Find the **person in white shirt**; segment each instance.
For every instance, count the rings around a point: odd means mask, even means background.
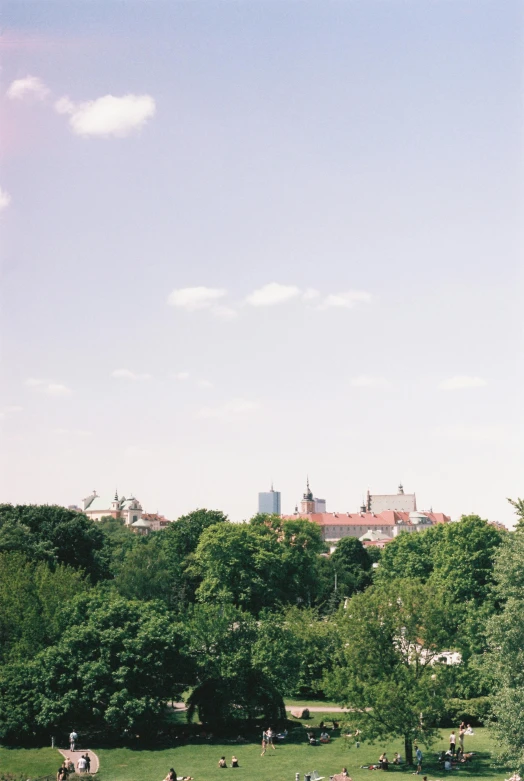
[[[454,731],[452,731],[449,738],[450,750],[452,754],[454,754],[456,749],[456,736]]]
[[[86,761],[84,756],[81,756],[78,761],[77,764],[77,768],[79,773],[81,773],[85,772],[86,768]]]
[[[70,734],[69,736],[70,748],[71,751],[75,751],[75,744],[78,739],[78,737],[77,733],[73,730]]]

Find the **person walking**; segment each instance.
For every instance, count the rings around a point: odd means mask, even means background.
[[[82,755],[79,759],[77,763],[77,768],[79,773],[84,773],[86,770],[86,761],[84,756]]]
[[[267,739],[267,743],[274,749],[272,750],[276,750],[274,742],[274,733],[271,727],[270,726],[266,733]]]
[[[263,756],[266,752],[267,744],[267,740],[266,731],[263,731],[262,740],[262,749],[261,756]]]
[[[90,773],[90,765],[91,763],[89,755],[87,751],[86,753],[84,756],[84,757],[86,764],[86,772],[89,773]]]
[[[76,741],[78,740],[78,736],[74,729],[73,729],[69,736],[70,748],[70,749],[73,753],[75,750]]]
[[[451,733],[449,738],[450,750],[453,756],[455,754],[456,746],[456,736],[454,730]]]

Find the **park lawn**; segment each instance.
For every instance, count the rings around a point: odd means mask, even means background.
[[[55,775],[63,760],[63,756],[55,749],[49,748],[35,748],[29,749],[0,747],[0,774],[5,773],[16,775],[22,774],[27,778],[35,778],[46,775],[51,774]]]
[[[286,709],[307,708],[308,706],[326,708],[327,710],[331,707],[338,707],[338,704],[332,701],[328,701],[319,699],[318,700],[310,698],[306,700],[302,699],[297,699],[285,698],[285,703]]]
[[[350,748],[343,737],[337,737],[328,745],[309,747],[302,739],[302,733],[297,731],[296,742],[292,736],[290,741],[268,750],[265,756],[260,757],[260,746],[254,743],[241,745],[220,742],[192,744],[166,750],[94,749],[99,756],[101,781],[162,781],[171,767],[175,768],[178,775],[191,775],[197,781],[234,781],[261,781],[294,781],[296,772],[300,773],[301,781],[305,772],[315,770],[328,778],[346,766],[353,781],[371,781],[379,771],[360,769],[360,765],[375,763],[384,749],[391,759],[395,750],[404,755],[403,742],[396,739],[370,744],[364,743],[357,749],[353,742]],[[475,735],[466,738],[465,750],[478,752],[478,756],[471,765],[463,766],[449,774],[453,778],[461,777],[465,781],[502,781],[508,775],[504,770],[492,768],[491,752],[495,746],[486,729],[477,729]],[[448,729],[443,729],[440,737],[429,752],[424,750],[423,774],[431,781],[444,778],[444,771],[436,761],[436,752],[448,746]],[[389,766],[390,781],[405,781],[412,776],[413,768]],[[229,765],[233,753],[237,755],[240,765],[238,769],[220,770],[217,765],[220,756],[225,755]],[[312,718],[307,723],[314,723]]]

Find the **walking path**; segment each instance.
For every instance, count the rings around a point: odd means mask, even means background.
[[[309,710],[312,713],[344,713],[349,712],[348,709],[334,706],[314,706],[304,705],[300,706],[290,705],[286,705],[286,711],[305,709]],[[184,702],[172,702],[170,706],[177,710],[185,711],[186,707]]]
[[[71,759],[75,766],[75,772],[77,772],[76,770],[78,759],[84,754],[88,753],[91,761],[90,768],[90,775],[99,771],[99,760],[97,755],[90,749],[79,749],[72,751],[69,749],[58,749],[63,756],[69,761]]]

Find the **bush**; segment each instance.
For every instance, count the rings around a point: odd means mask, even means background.
[[[474,726],[483,726],[485,720],[487,719],[489,710],[489,697],[476,697],[478,698],[466,699],[452,698],[446,701],[446,709],[441,718],[441,726],[455,726],[463,721],[467,724]]]

